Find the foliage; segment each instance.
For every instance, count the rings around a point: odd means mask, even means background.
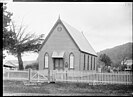
[[[15,33],[14,36],[14,44],[12,46],[8,47],[8,48],[13,55],[17,55],[19,51],[20,52],[23,53],[27,51],[33,51],[37,49],[38,49],[41,44],[42,39],[41,39],[43,36],[43,34],[42,34],[38,36],[37,36],[33,33],[34,34],[29,34],[31,33],[26,31],[27,27],[23,26],[21,22],[21,24],[18,28],[13,21],[11,27],[13,32]]]
[[[105,54],[101,54],[99,58],[99,60],[105,63],[105,66],[111,66],[111,62],[112,63],[110,58]]]
[[[6,3],[3,3],[3,49],[6,49],[7,47],[12,45],[13,43],[13,35],[16,34],[12,32],[9,28],[11,22],[11,18],[13,14],[13,13],[7,11]]]
[[[123,59],[127,58],[128,59],[132,59],[132,47],[133,43],[131,42],[121,45],[117,46],[113,48],[108,49],[98,52],[98,56],[102,55],[100,54],[105,54],[109,56],[112,61],[113,65],[116,66],[114,65],[120,66],[121,62],[122,60],[123,62]]]
[[[101,67],[101,71],[104,72],[110,72],[110,68],[109,68],[112,64],[112,62],[110,58],[105,54],[102,54],[98,56],[97,65],[97,71],[99,67],[100,69]]]
[[[11,54],[16,56],[18,59],[19,66],[19,70],[23,70],[23,66],[22,55],[24,52],[33,51],[35,51],[39,49],[39,45],[40,46],[43,39],[42,39],[44,35],[45,34],[42,34],[38,36],[37,36],[33,33],[34,34],[29,34],[31,33],[27,31],[27,27],[24,26],[22,22],[21,21],[21,25],[20,26],[15,24],[11,18],[12,14],[11,13],[6,11],[7,7],[5,7],[7,6],[3,7],[4,13],[2,14],[4,14],[3,18],[4,16],[3,20],[4,24],[3,22],[3,42],[4,46],[3,44],[4,49],[9,51],[10,54],[11,52]]]
[[[13,14],[13,13],[7,11],[7,8],[6,3],[3,3],[3,28],[4,28],[10,25],[11,17]],[[7,29],[2,29],[5,30]]]
[[[119,71],[124,71],[127,67],[127,65],[123,64],[125,65],[120,65],[119,67]]]
[[[17,25],[14,24],[14,22],[12,22],[11,29],[14,34],[15,32],[14,37],[12,43],[12,45],[9,45],[8,48],[6,48],[11,54],[17,56],[19,64],[19,70],[23,70],[23,62],[21,56],[24,52],[33,51],[38,50],[40,45],[41,45],[41,41],[42,41],[43,34],[42,34],[38,36],[37,37],[34,33],[32,34],[28,34],[31,32],[27,32],[26,29],[28,27],[25,27],[21,24],[18,28]]]
[[[39,65],[36,61],[36,63],[34,63],[26,65],[25,69],[29,69],[30,68],[34,70],[38,70],[39,69]]]

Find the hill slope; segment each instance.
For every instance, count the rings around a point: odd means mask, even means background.
[[[133,43],[131,42],[121,45],[117,46],[116,47],[104,50],[97,53],[99,57],[100,54],[104,54],[108,55],[114,64],[119,64],[125,56],[126,57],[129,59],[132,59],[132,53],[133,55],[132,51],[132,47]]]

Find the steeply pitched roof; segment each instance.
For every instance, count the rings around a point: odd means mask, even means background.
[[[83,33],[74,28],[65,22],[63,21],[59,18],[55,24],[53,28],[58,24],[56,23],[62,23],[63,25],[66,29],[70,35],[73,39],[76,44],[81,51],[84,52],[97,56],[96,52],[94,50],[91,46],[88,41],[83,34]],[[52,32],[52,29],[49,34],[48,34],[40,48],[41,49],[48,38]]]
[[[76,43],[80,49],[81,51],[89,53],[95,55],[97,55],[93,48],[91,46],[88,41],[83,34],[83,33],[74,28],[68,24],[66,22],[62,21],[68,31]]]

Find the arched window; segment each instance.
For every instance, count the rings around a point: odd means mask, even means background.
[[[69,68],[73,69],[74,67],[74,56],[72,52],[69,57],[71,58],[69,58],[70,62],[69,61],[70,65]]]
[[[44,57],[44,68],[48,68],[48,53],[46,53]]]

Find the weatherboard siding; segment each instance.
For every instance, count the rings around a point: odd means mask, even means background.
[[[80,70],[84,70],[84,54],[85,54],[85,70],[88,70],[88,71],[95,71],[96,70],[96,57],[92,55],[84,53],[81,52],[81,55],[80,56],[81,58],[80,58],[80,61],[81,63],[80,63]],[[88,67],[88,56],[89,56],[89,70],[87,68]],[[94,62],[94,57],[95,57],[95,62]],[[94,69],[94,65],[95,65],[95,69]],[[92,57],[92,60],[91,60],[91,57]],[[92,61],[92,62],[91,62]],[[95,64],[94,63],[95,63]]]
[[[50,68],[51,69],[53,69],[53,60],[51,56],[52,56],[53,51],[65,51],[64,60],[65,58],[64,63],[67,62],[69,65],[69,54],[72,52],[74,55],[74,68],[75,70],[79,70],[79,68],[80,54],[79,56],[80,52],[79,50],[67,32],[64,27],[60,24],[58,24],[53,31],[43,46],[39,53],[39,69],[42,70],[43,70],[44,66],[44,54],[47,52],[49,56],[49,62],[48,60]],[[57,27],[59,27],[59,26],[63,28],[62,31],[58,32],[60,31],[57,31]]]
[[[81,51],[80,58],[80,70],[83,70],[84,66],[84,55]]]
[[[73,53],[74,55],[74,69],[68,69],[71,70],[88,70],[87,68],[88,66],[88,55],[89,57],[89,70],[91,71],[93,71],[93,68],[94,62],[91,62],[91,56],[95,57],[94,56],[93,54],[90,54],[86,52],[86,53],[81,51],[81,47],[80,49],[76,42],[74,36],[76,35],[79,33],[74,32],[75,33],[72,37],[72,35],[70,35],[74,33],[72,32],[76,30],[71,30],[70,30],[68,25],[67,28],[59,19],[55,24],[46,38],[41,47],[39,53],[38,62],[39,60],[39,70],[43,70],[44,68],[44,57],[45,53],[48,53],[48,63],[50,70],[53,70],[54,68],[54,61],[52,57],[53,52],[55,51],[60,52],[64,51],[65,52],[64,55],[64,59],[63,57],[64,63],[64,67],[66,62],[68,63],[68,67],[69,67],[70,61],[70,53]],[[58,31],[57,28],[60,27],[63,29],[60,31]],[[72,31],[71,32],[71,34],[69,32],[67,31]],[[93,53],[92,51],[91,53]],[[80,39],[80,36],[79,37]],[[77,41],[77,38],[76,39]],[[81,41],[80,42],[81,44]],[[92,70],[91,69],[92,67]]]
[[[91,55],[89,55],[89,70],[91,70]]]
[[[87,65],[88,58],[88,54],[85,54],[85,70],[87,70],[87,67],[88,63]]]

